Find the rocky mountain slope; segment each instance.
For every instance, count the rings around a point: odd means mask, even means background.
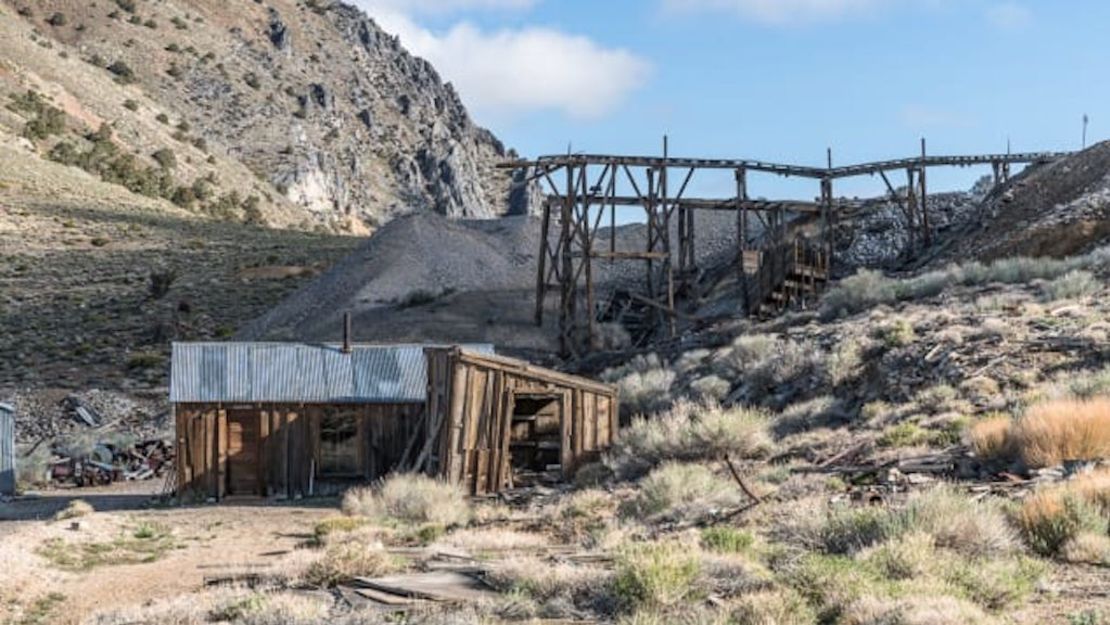
[[[97,3],[74,0],[5,0],[0,5],[0,97],[8,107],[0,116],[0,127],[33,143],[40,154],[111,177],[99,163],[106,139],[143,174],[144,166],[161,175],[158,193],[184,207],[297,227],[323,226],[361,232],[401,213],[425,210],[452,216],[490,217],[509,211],[509,179],[492,166],[506,151],[491,133],[473,124],[452,86],[443,83],[429,63],[412,56],[362,12],[340,3],[286,0],[259,2],[112,0]],[[240,196],[219,206],[202,196],[233,192]],[[134,191],[144,185],[127,183],[128,175],[115,175]],[[113,132],[95,134],[107,122]]]

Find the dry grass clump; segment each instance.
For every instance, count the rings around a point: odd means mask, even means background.
[[[1110,457],[1110,397],[1098,397],[1090,399],[1057,399],[1040,402],[1031,406],[1022,418],[1010,419],[1004,416],[995,416],[975,422],[967,431],[968,441],[979,457],[989,460],[1020,460],[1030,468],[1055,466],[1069,460],[1096,460]]]
[[[1017,537],[1009,526],[1007,517],[999,502],[992,500],[975,501],[949,488],[941,487],[912,495],[898,523],[909,531],[922,532],[932,537],[938,547],[949,549],[963,555],[974,557],[997,557],[1015,552],[1018,546]]]
[[[1080,270],[1073,270],[1046,283],[1041,286],[1042,299],[1046,301],[1053,301],[1065,299],[1073,299],[1085,297],[1097,292],[1103,287],[1101,283],[1091,272]]]
[[[398,571],[401,567],[401,563],[386,551],[380,542],[370,542],[365,535],[353,533],[344,535],[329,542],[320,558],[309,565],[304,574],[304,581],[310,584],[323,587],[331,587],[342,581],[356,577],[371,577]]]
[[[604,371],[600,377],[605,381],[616,384],[619,390],[621,399],[621,409],[631,414],[649,414],[665,408],[670,402],[670,389],[676,378],[676,373],[665,366],[656,354],[650,354],[646,356],[636,356],[623,366]]]
[[[834,555],[850,555],[864,552],[875,546],[913,534],[927,535],[934,546],[971,558],[1005,556],[1015,552],[1019,543],[999,502],[992,500],[976,501],[952,489],[940,487],[913,494],[902,508],[828,506],[815,499],[799,502],[796,508],[785,510],[783,515],[775,519],[771,534],[789,544]]]
[[[653,471],[640,482],[638,496],[624,505],[621,511],[623,516],[646,517],[659,520],[697,519],[736,506],[740,503],[740,497],[735,486],[725,478],[719,477],[703,465],[672,462],[668,462]]]
[[[978,458],[990,461],[1004,459],[1012,457],[1014,453],[1010,433],[1012,426],[1012,419],[1005,415],[996,415],[983,418],[971,424],[968,429],[966,436],[969,444]]]
[[[940,270],[931,271],[908,279],[889,278],[875,270],[861,270],[856,274],[842,280],[823,296],[821,311],[823,317],[827,319],[842,315],[854,314],[881,304],[886,304],[935,296],[953,286],[974,286],[992,283],[1027,284],[1035,280],[1054,280],[1070,273],[1087,273],[1081,270],[1100,268],[1110,261],[1110,246],[1082,256],[1063,259],[1017,257],[997,260],[988,265],[975,261],[963,264],[954,264]],[[1083,276],[1072,277],[1063,281],[1058,288],[1061,293],[1070,293],[1081,287],[1080,291],[1093,287]]]
[[[473,552],[507,551],[516,550],[533,550],[543,548],[549,544],[549,539],[541,534],[503,529],[462,529],[441,538],[433,544],[433,548],[451,547]]]
[[[814,625],[817,621],[817,615],[811,606],[797,592],[787,589],[768,590],[745,595],[739,599],[730,616],[733,625]]]
[[[719,401],[725,398],[731,389],[731,383],[728,381],[716,375],[711,374],[696,379],[690,383],[690,389],[696,398],[705,401]]]
[[[820,427],[828,427],[842,423],[848,420],[843,404],[832,395],[823,395],[811,399],[789,405],[780,412],[774,420],[774,431],[777,436],[784,436],[794,433],[807,431]]]
[[[894,599],[869,596],[861,598],[849,605],[838,622],[844,625],[991,625],[997,622],[995,618],[976,605],[968,601],[947,595],[932,597],[911,597]]]
[[[80,499],[76,499],[70,501],[65,508],[58,511],[53,517],[55,521],[59,521],[77,518],[89,515],[95,512],[94,506],[85,501]]]
[[[346,515],[378,518],[412,524],[438,524],[444,526],[462,525],[469,521],[471,511],[465,495],[458,487],[420,474],[397,474],[389,477],[378,487],[349,489],[342,499],[342,510]]]
[[[1091,532],[1082,532],[1065,542],[1060,551],[1060,558],[1066,562],[1110,566],[1110,535]]]
[[[1023,418],[1016,421],[1012,433],[1015,445],[1022,459],[1031,467],[1054,466],[1066,460],[1089,460],[1110,458],[1110,396],[1085,400],[1061,400],[1044,402],[1031,407]]]
[[[667,460],[716,460],[727,454],[735,458],[761,458],[772,450],[768,418],[761,412],[741,407],[724,408],[714,403],[700,404],[683,401],[676,404],[667,412],[650,419],[638,418],[621,433],[609,456],[608,460],[619,477],[634,477]]]
[[[721,375],[737,379],[743,383],[743,396],[753,403],[761,401],[779,387],[804,380],[824,380],[828,377],[825,369],[827,353],[808,341],[797,342],[788,337],[778,337],[762,334],[748,334],[737,337],[718,359],[718,366],[722,367]]]
[[[606,602],[611,590],[613,573],[603,568],[586,565],[577,565],[561,561],[553,561],[535,556],[516,556],[503,560],[495,561],[490,564],[486,579],[495,588],[503,592],[519,594],[532,601],[542,603],[565,602],[586,608],[595,608]]]
[[[1106,536],[1110,530],[1110,469],[1103,469],[1083,475],[1063,484],[1041,489],[1025,499],[1015,515],[1015,520],[1027,543],[1036,553],[1047,556],[1059,555],[1069,544],[1085,534]]]

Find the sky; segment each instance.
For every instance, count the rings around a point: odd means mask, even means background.
[[[531,0],[354,0],[413,53],[426,58],[454,85],[474,118],[524,157],[566,152],[659,154],[666,134],[672,156],[740,158],[823,166],[829,147],[836,165],[918,155],[922,136],[932,154],[1078,149],[1082,141],[1083,115],[1089,115],[1088,143],[1110,134],[1110,2],[1097,0]],[[748,187],[752,197],[809,199],[817,194],[816,183],[753,174]],[[964,189],[990,170],[986,168],[930,170],[930,190]],[[880,179],[865,178],[837,182],[836,195],[878,195],[884,190]],[[732,183],[727,172],[718,179],[697,180],[694,189],[703,194],[726,193]]]

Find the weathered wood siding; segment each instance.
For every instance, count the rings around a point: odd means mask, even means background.
[[[512,478],[510,444],[512,440],[512,416],[516,397],[549,397],[556,400],[561,423],[560,462],[564,477],[571,477],[581,465],[598,459],[602,451],[612,444],[618,429],[618,402],[615,387],[537,367],[514,359],[469,353],[455,348],[427,349],[429,390],[426,431],[439,433],[427,441],[427,465],[418,458],[415,467],[426,467],[449,482],[461,484],[472,494],[497,492],[510,485]]]
[[[257,419],[258,441],[256,460],[260,495],[297,497],[326,490],[329,480],[320,476],[320,425],[325,411],[337,411],[341,417],[355,420],[357,424],[358,458],[358,475],[351,476],[366,482],[383,476],[401,461],[407,443],[414,437],[421,438],[423,434],[414,430],[424,427],[423,404],[391,404],[284,405],[276,404],[176,404],[178,492],[186,496],[223,498],[227,492],[229,410],[233,410],[240,419],[246,413]]]

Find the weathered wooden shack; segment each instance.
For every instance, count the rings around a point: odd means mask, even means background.
[[[418,345],[315,345],[292,343],[174,343],[170,392],[177,431],[177,488],[184,497],[220,499],[231,495],[295,497],[331,493],[356,483],[366,483],[396,470],[424,471],[463,485],[471,493],[496,492],[537,472],[556,470],[567,476],[610,444],[616,432],[617,404],[615,388],[495,355],[491,346],[433,347]]]
[[[618,430],[618,399],[615,387],[536,366],[514,359],[457,348],[427,349],[429,392],[422,430],[438,434],[427,438],[413,468],[436,474],[477,494],[496,492],[555,469],[568,478],[582,465],[596,460],[615,438]]]

